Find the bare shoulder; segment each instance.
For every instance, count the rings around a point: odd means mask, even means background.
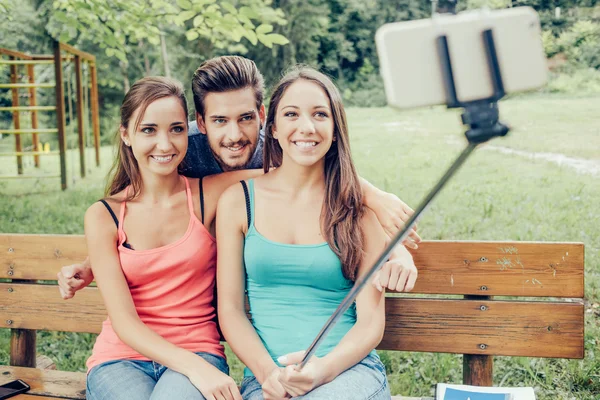
[[[245,206],[245,196],[243,188],[241,184],[242,183],[229,186],[222,194],[219,199],[219,208],[225,208],[234,209],[240,206]]]
[[[105,205],[101,201],[97,201],[90,206],[85,213],[84,222],[86,235],[92,234],[98,237],[94,232],[103,236],[115,237],[117,233],[117,227],[112,215]],[[124,196],[115,195],[103,199],[115,215],[119,215],[120,209]]]

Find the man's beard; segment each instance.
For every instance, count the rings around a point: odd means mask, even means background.
[[[229,171],[246,169],[252,158],[256,149],[256,145],[252,146],[252,143],[248,140],[242,140],[244,141],[221,143],[219,144],[219,148],[227,148],[235,146],[241,147],[248,146],[247,158],[242,164],[231,165],[221,158],[219,153],[215,151],[210,145],[211,151],[217,162],[221,167],[225,171]],[[238,161],[237,157],[234,161]]]

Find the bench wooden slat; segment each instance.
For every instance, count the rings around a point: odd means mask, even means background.
[[[584,246],[580,243],[493,242],[445,241],[424,241],[413,254],[419,270],[419,276],[414,292],[425,294],[443,294],[545,297],[583,297],[584,289]],[[57,273],[62,266],[82,261],[88,255],[83,235],[46,235],[0,234],[0,278],[36,280],[55,280]]]
[[[41,235],[19,234],[0,234],[0,278],[38,280],[56,280],[56,275],[62,266],[82,262],[87,256],[87,250],[84,235]]]
[[[31,368],[0,366],[0,384],[6,383],[16,379],[21,379],[31,386],[31,390],[27,392],[30,397],[36,399],[45,398],[40,396],[50,396],[47,398],[81,399],[85,399],[86,374],[78,372],[69,372]],[[15,397],[15,399],[28,399],[24,396],[22,397]]]
[[[437,352],[447,352],[464,354],[510,355],[545,357],[583,358],[583,307],[582,303],[493,301],[438,299],[388,298],[386,302],[387,322],[385,336],[379,348],[394,350]],[[6,327],[17,328],[99,333],[102,321],[107,317],[98,288],[87,288],[67,302],[61,299],[54,285],[17,284],[3,283],[0,287],[0,304],[6,305],[0,311],[0,322]],[[487,345],[485,349],[478,348],[481,343]],[[13,321],[10,325],[6,325],[7,320]]]
[[[584,245],[580,243],[497,242],[439,241],[426,241],[419,245],[419,249],[412,252],[415,262],[419,270],[419,276],[413,292],[424,294],[450,294],[500,296],[556,297],[584,297]]]
[[[106,319],[107,315],[101,295],[97,288],[89,287],[82,290],[72,299],[66,301],[61,298],[56,285],[45,285],[14,283],[0,283],[0,302],[3,306],[0,310],[0,327],[56,331],[100,333],[102,322]],[[11,321],[10,325],[6,321]]]
[[[545,357],[556,358],[583,358],[584,307],[582,303],[457,300],[448,299],[387,298],[386,303],[386,330],[379,349],[392,350],[487,355]]]

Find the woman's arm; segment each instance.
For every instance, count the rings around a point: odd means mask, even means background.
[[[217,231],[218,262],[217,271],[218,314],[221,328],[224,336],[234,352],[253,373],[264,388],[265,383],[280,370],[265,348],[246,314],[245,305],[245,272],[243,260],[244,233],[247,229],[247,219],[244,193],[241,186],[236,185],[229,188],[222,194],[218,204]],[[280,387],[281,394],[285,396],[285,391]]]
[[[140,319],[135,308],[128,285],[122,271],[116,246],[117,240],[117,235],[114,223],[103,205],[95,202],[87,211],[85,215],[85,232],[88,250],[94,276],[103,298],[111,322],[116,333],[121,340],[133,349],[146,357],[187,376],[198,389],[208,398],[212,398],[213,393],[221,395],[228,399],[241,399],[234,381],[197,355],[181,348],[167,341],[144,324]]]
[[[295,366],[288,366],[280,376],[283,387],[293,396],[300,396],[317,387],[333,380],[341,373],[357,364],[369,354],[379,343],[382,339],[385,325],[385,292],[381,292],[371,285],[366,285],[356,298],[357,320],[355,324],[332,351],[323,358],[314,357],[301,371],[297,371]],[[373,212],[367,209],[361,222],[364,234],[365,246],[365,254],[358,272],[359,277],[367,273],[384,248],[386,237]],[[286,365],[299,360],[279,360]]]
[[[388,237],[392,238],[403,228],[415,211],[395,195],[379,189],[363,178],[359,178],[360,183],[363,195],[363,204],[374,212],[378,220]],[[410,248],[416,249],[421,239],[417,232],[416,224],[411,230],[408,237],[403,243]]]

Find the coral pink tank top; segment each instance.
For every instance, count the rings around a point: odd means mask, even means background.
[[[180,347],[193,352],[207,352],[218,356],[225,357],[216,323],[216,312],[213,301],[216,269],[216,244],[215,239],[196,216],[194,210],[192,196],[188,181],[184,176],[190,219],[187,230],[183,237],[175,242],[158,248],[146,250],[133,250],[123,246],[127,239],[123,228],[127,202],[122,203],[118,227],[118,250],[121,266],[126,279],[139,317],[148,327],[170,342]],[[125,359],[138,360],[149,360],[118,339],[109,317],[103,324],[102,330],[95,343],[91,357],[87,361],[88,372],[95,366],[108,361]]]

